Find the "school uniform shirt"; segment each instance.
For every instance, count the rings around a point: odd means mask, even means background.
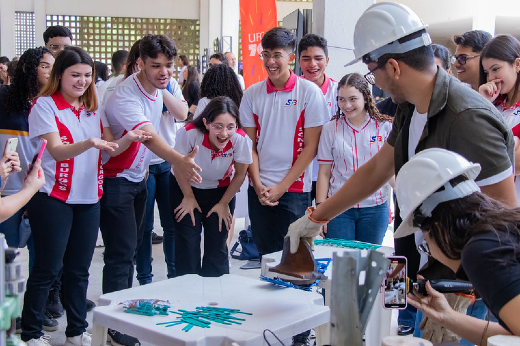
[[[298,78],[291,70],[289,79],[282,90],[278,91],[268,78],[251,86],[245,91],[240,108],[240,119],[243,127],[257,127],[257,144],[260,178],[263,185],[268,186],[275,185],[281,182],[288,173],[304,147],[304,129],[321,126],[329,121],[329,114],[321,91],[314,83]],[[309,165],[300,177],[289,187],[288,192],[307,192],[311,191],[312,165]]]
[[[198,118],[207,105],[210,101],[210,99],[206,97],[201,97],[198,102],[197,107],[193,116],[193,120],[194,119]]]
[[[505,97],[501,97],[496,101],[496,106],[500,113],[503,115],[504,121],[509,129],[511,129],[514,136],[520,138],[520,101],[515,105],[511,107],[506,107],[505,102]],[[517,176],[515,176],[515,191],[517,196],[520,197],[520,178]],[[520,207],[520,198],[518,201]]]
[[[46,149],[42,157],[42,167],[45,175],[46,181],[40,192],[46,193],[50,196],[69,204],[93,204],[98,202],[102,196],[103,172],[100,150],[92,148],[70,159],[56,162]],[[58,91],[51,96],[37,98],[29,114],[29,137],[37,140],[38,136],[54,132],[58,133],[63,144],[70,144],[77,143],[92,137],[101,138],[103,125],[98,111],[88,112],[82,107],[77,110],[68,103]]]
[[[159,128],[157,128],[157,133],[167,142],[169,146],[173,148],[175,144],[176,134],[178,128],[176,124],[174,116],[168,111],[162,112]],[[170,93],[175,97],[186,103],[180,87],[176,80],[172,77],[170,80],[171,91],[165,91]],[[150,160],[150,165],[159,164],[165,161],[153,153]]]
[[[202,181],[200,184],[190,182],[191,186],[200,189],[212,189],[214,188],[228,186],[234,173],[234,162],[245,164],[252,164],[252,142],[243,130],[238,129],[228,142],[225,148],[217,152],[213,150],[210,142],[208,133],[204,133],[199,130],[192,124],[187,124],[177,132],[177,140],[175,146],[175,150],[181,154],[186,155],[193,150],[195,146],[199,145],[199,150],[194,160],[197,165],[202,169],[201,175]]]
[[[386,141],[389,134],[392,128],[392,123],[388,122],[378,122],[368,116],[364,124],[359,127],[354,126],[344,115],[343,117],[331,121],[324,126],[321,135],[318,150],[318,164],[331,164],[331,174],[329,188],[327,196],[329,197],[336,193],[341,187],[353,174],[361,166],[373,157],[381,148]],[[356,208],[377,206],[383,204],[387,199],[387,187],[383,186],[368,198],[355,206]]]
[[[107,101],[104,111],[114,137],[118,139],[125,135],[128,131],[140,129],[147,125],[153,125],[155,129],[159,128],[161,118],[163,103],[163,90],[157,89],[153,95],[149,94],[143,87],[135,74],[122,81]],[[138,142],[132,142],[128,149],[117,156],[109,158],[104,165],[105,177],[122,177],[132,182],[139,182],[143,180],[148,166],[150,162],[152,152],[143,144]]]

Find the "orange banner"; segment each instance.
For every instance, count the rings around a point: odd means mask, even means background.
[[[278,25],[277,16],[276,0],[240,0],[241,35],[242,43],[242,52],[243,74],[246,88],[251,85],[267,78],[267,74],[263,66],[263,62],[260,58],[260,54],[262,50],[261,44],[261,40],[264,34],[270,29]]]

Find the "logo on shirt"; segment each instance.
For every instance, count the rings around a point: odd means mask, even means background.
[[[330,108],[332,107],[332,103],[330,102],[331,101],[327,102],[327,107]]]
[[[224,158],[231,157],[233,156],[233,152],[224,152],[224,150],[220,150],[219,152],[216,152],[212,150],[211,153],[211,160],[213,160],[217,158]]]
[[[383,142],[383,140],[382,136],[372,136],[370,140],[370,143]]]
[[[93,112],[87,111],[86,113],[86,117],[91,117],[89,116],[95,115],[95,112]]]
[[[297,100],[295,99],[287,99],[289,100],[285,103],[284,107],[296,106],[297,104]]]
[[[520,109],[516,110],[512,113],[512,116],[515,116],[520,115]]]

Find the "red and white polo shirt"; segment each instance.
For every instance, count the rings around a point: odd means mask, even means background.
[[[337,100],[338,82],[328,77],[324,73],[324,82],[320,88],[322,92],[326,102],[330,117],[328,118],[331,119],[336,114],[338,109],[337,104]],[[302,74],[301,78],[306,80]]]
[[[313,83],[297,77],[291,70],[291,75],[283,90],[277,91],[268,78],[251,86],[245,91],[240,108],[240,119],[243,127],[256,127],[258,131],[257,144],[260,177],[263,185],[268,186],[279,184],[288,173],[304,147],[304,128],[321,126],[329,121],[329,113],[321,90]],[[287,192],[309,192],[311,188],[312,164],[302,174],[289,188]]]
[[[243,130],[239,129],[236,132],[231,138],[225,148],[217,152],[213,150],[210,142],[208,133],[203,133],[192,124],[188,124],[178,131],[176,143],[174,149],[183,155],[187,155],[195,146],[199,145],[199,150],[194,159],[195,163],[201,167],[202,171],[200,173],[202,180],[201,184],[190,183],[192,187],[203,189],[211,189],[219,187],[228,186],[234,173],[234,162],[245,164],[252,164],[252,142]]]
[[[107,101],[104,110],[107,119],[111,130],[115,138],[118,139],[125,135],[128,131],[139,129],[147,125],[153,125],[155,129],[159,128],[163,104],[163,90],[157,89],[154,95],[148,94],[140,82],[135,73],[120,83]],[[143,143],[133,142],[126,151],[115,157],[110,157],[104,165],[105,177],[123,177],[132,182],[139,182],[143,180],[150,161],[152,152]]]
[[[344,115],[343,117],[331,121],[324,126],[321,134],[317,157],[319,164],[331,164],[331,175],[328,194],[326,195],[329,197],[336,193],[341,187],[353,174],[357,169],[373,157],[381,148],[386,141],[389,134],[392,128],[392,123],[388,122],[378,122],[368,116],[364,124],[358,128],[353,125]],[[384,186],[367,199],[356,205],[355,207],[370,207],[382,204],[387,200],[387,188]]]
[[[56,162],[46,149],[42,157],[42,166],[46,179],[45,185],[39,191],[44,192],[50,196],[69,204],[93,204],[98,202],[102,195],[103,173],[100,150],[92,148],[83,153],[67,160]],[[29,115],[29,135],[31,139],[45,134],[54,132],[58,133],[64,145],[80,142],[91,137],[101,138],[103,125],[98,111],[90,112],[82,108],[75,110],[63,97],[61,93],[57,92],[51,96],[36,99]]]

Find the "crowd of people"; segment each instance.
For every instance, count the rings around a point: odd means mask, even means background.
[[[325,74],[329,58],[326,38],[307,33],[298,43],[292,31],[279,27],[267,31],[262,38],[261,58],[268,78],[245,89],[244,79],[236,70],[236,56],[231,52],[213,54],[202,80],[185,55],[179,55],[174,41],[165,35],[148,34],[133,44],[132,49],[113,52],[111,67],[93,60],[84,49],[72,46],[72,35],[66,27],[49,27],[44,34],[45,47],[28,49],[13,66],[0,56],[0,142],[18,137],[17,150],[4,152],[0,166],[1,189],[0,229],[10,247],[20,247],[18,225],[28,217],[32,233],[28,242],[30,271],[20,324],[22,338],[29,346],[50,345],[43,331],[57,330],[57,318],[67,309],[66,345],[90,345],[85,314],[95,305],[86,298],[90,267],[99,229],[105,244],[102,293],[131,288],[135,272],[141,286],[153,282],[152,242],[162,240],[168,278],[189,274],[218,276],[229,273],[228,247],[234,224],[235,196],[248,175],[247,201],[253,239],[261,255],[282,250],[285,236],[290,237],[291,251],[295,251],[301,238],[309,242],[315,235],[381,244],[389,223],[389,202],[397,173],[396,254],[408,257],[410,276],[422,275],[428,279],[462,277],[462,267],[482,298],[469,307],[465,326],[442,317],[454,318],[442,297],[427,285],[430,297],[414,296],[410,307],[399,313],[400,334],[420,333],[421,313],[475,344],[494,334],[520,334],[520,327],[511,312],[520,307],[519,232],[516,223],[516,191],[520,192],[520,183],[515,183],[517,148],[514,137],[520,137],[520,41],[509,35],[492,36],[478,29],[453,37],[458,50],[451,56],[446,46],[433,45],[420,19],[407,7],[382,3],[370,7],[361,18],[354,35],[356,62],[362,60],[370,71],[365,75],[350,72],[337,82]],[[421,162],[419,153],[431,153],[432,148],[447,149],[430,160],[448,162],[442,155],[461,155],[458,163],[468,160],[480,164],[481,170],[462,170],[428,192],[433,196],[439,187],[472,185],[451,199],[434,198],[425,212],[426,197],[411,207],[407,196],[414,194],[406,183],[423,176],[405,169]],[[482,283],[468,258],[476,253],[464,250],[469,243],[476,252],[475,238],[488,240],[489,229],[495,229],[499,242],[508,242],[511,252],[493,252],[491,257],[510,256],[499,262],[517,273],[496,290]],[[444,218],[456,198],[469,199],[489,206],[491,216],[500,209],[508,219],[502,223],[479,214],[472,219],[486,234],[453,231],[449,225],[467,222]],[[370,26],[370,12],[378,10],[408,18],[400,36],[379,21],[384,43],[375,47],[363,29]],[[138,339],[109,328],[108,335],[114,345],[141,345]],[[483,334],[475,333],[486,317],[488,306],[500,324],[490,324]],[[370,89],[375,84],[391,97],[376,105]],[[156,201],[163,231],[162,237],[153,232]],[[293,345],[308,345],[309,331],[293,336]],[[32,160],[41,139],[48,143],[41,160]],[[432,252],[422,258],[415,247],[426,242]],[[303,74],[297,77],[289,66],[297,58]],[[178,81],[172,77],[176,62],[181,69]]]

